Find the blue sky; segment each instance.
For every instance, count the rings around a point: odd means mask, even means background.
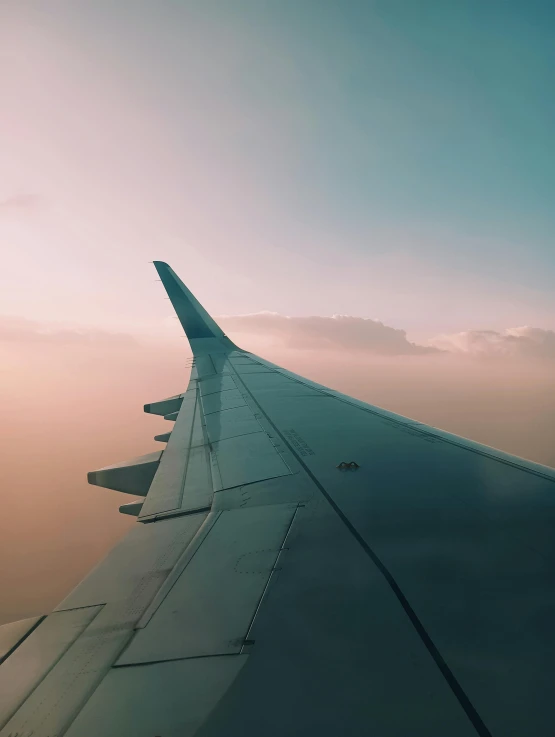
[[[346,248],[379,250],[379,244],[369,244],[362,234],[369,225],[446,230],[469,239],[464,250],[439,242],[419,243],[417,255],[432,256],[460,268],[471,268],[468,262],[477,257],[485,270],[499,269],[516,280],[547,286],[555,275],[553,196],[555,192],[555,91],[553,86],[555,9],[547,4],[512,2],[386,2],[297,2],[244,4],[243,28],[259,41],[240,71],[245,75],[241,92],[246,105],[279,121],[284,109],[290,112],[289,130],[274,132],[278,151],[293,142],[291,167],[279,185],[278,195],[287,212],[316,227],[352,236]],[[496,241],[484,250],[483,239]],[[268,138],[261,136],[258,142],[263,149]],[[241,13],[235,10],[232,18],[237,22]],[[528,268],[532,259],[539,259],[534,268]]]
[[[62,319],[69,309],[76,319],[96,323],[157,320],[163,307],[148,311],[141,285],[150,278],[144,263],[154,258],[167,259],[216,314],[272,309],[286,314],[352,314],[379,318],[417,337],[443,331],[528,324],[553,328],[555,261],[555,147],[555,94],[553,90],[555,8],[549,3],[405,0],[332,2],[328,0],[153,2],[58,2],[54,7],[24,0],[3,6],[4,54],[10,73],[1,84],[9,112],[1,145],[6,164],[0,185],[1,200],[8,203],[0,219],[0,237],[11,253],[1,310],[8,313]],[[32,193],[42,205],[10,209],[11,197]],[[25,268],[30,292],[13,287],[12,273]]]

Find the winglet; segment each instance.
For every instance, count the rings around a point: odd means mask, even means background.
[[[233,344],[225,335],[221,329],[170,267],[169,265],[161,261],[153,262],[184,330],[194,350],[197,339],[215,339],[221,342],[227,348],[236,348]]]

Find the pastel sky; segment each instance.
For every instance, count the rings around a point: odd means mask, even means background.
[[[144,265],[152,259],[168,260],[217,315],[269,310],[291,315],[348,314],[375,317],[420,339],[444,332],[523,325],[551,328],[555,311],[555,172],[554,11],[551,3],[536,1],[338,0],[196,0],[6,1],[0,11],[1,87],[0,200],[3,265],[0,287],[0,312],[59,320],[72,318],[95,326],[155,326],[168,310]]]
[[[122,494],[86,486],[86,471],[159,448],[151,438],[168,424],[143,414],[141,405],[181,391],[187,379],[185,342],[149,260],[167,260],[236,342],[292,370],[376,404],[540,462],[555,465],[555,86],[554,5],[549,2],[505,0],[274,0],[55,0],[5,0],[0,6],[0,388],[3,461],[1,550],[0,591],[11,592],[0,604],[0,622],[51,609],[133,522],[116,513]]]

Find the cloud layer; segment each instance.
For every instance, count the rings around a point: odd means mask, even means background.
[[[555,331],[524,326],[515,328],[509,328],[502,332],[487,330],[472,330],[449,335],[438,336],[430,342],[439,349],[454,353],[488,357],[504,357],[511,358],[515,357],[528,358],[555,359]]]
[[[0,212],[8,212],[27,211],[36,209],[41,204],[41,198],[37,195],[29,193],[23,193],[21,194],[13,195],[0,200]]]
[[[339,349],[383,355],[407,355],[437,353],[440,349],[435,346],[424,346],[408,341],[405,330],[393,328],[373,319],[345,315],[298,317],[291,317],[272,312],[261,312],[236,316],[224,316],[217,319],[226,332],[256,334],[276,339],[289,348],[319,350],[335,350]]]
[[[346,350],[386,356],[399,355],[416,355],[446,353],[483,357],[555,359],[555,331],[525,326],[506,329],[502,332],[490,330],[471,330],[453,334],[440,335],[429,340],[426,346],[409,341],[404,330],[390,327],[377,320],[346,315],[298,317],[290,317],[272,312],[260,312],[251,314],[219,317],[219,321],[224,329],[230,333],[250,334],[272,339],[289,348],[317,350]]]
[[[0,341],[20,343],[32,343],[36,342],[66,344],[100,343],[107,342],[128,345],[136,341],[130,334],[113,332],[87,327],[69,328],[13,316],[0,316]]]
[[[344,351],[377,356],[397,356],[450,354],[480,358],[527,359],[555,360],[555,331],[527,326],[509,328],[501,332],[490,330],[472,330],[436,336],[423,345],[409,341],[404,330],[391,327],[377,320],[346,315],[291,317],[272,312],[260,312],[251,314],[219,317],[218,321],[230,337],[249,335],[290,349],[332,352]],[[81,344],[109,343],[123,347],[137,343],[137,338],[129,333],[109,331],[91,327],[73,327],[52,323],[45,323],[14,316],[0,316],[0,342],[14,343]],[[240,344],[246,341],[236,338]]]

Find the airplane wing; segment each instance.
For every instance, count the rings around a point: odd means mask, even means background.
[[[145,411],[167,417],[173,429],[158,437],[165,450],[89,473],[89,482],[133,495],[119,510],[137,517],[137,525],[49,615],[0,626],[0,737],[220,737],[357,736],[384,737],[553,736],[552,689],[555,678],[555,471],[410,420],[311,382],[233,345],[166,263],[154,263],[192,346],[194,357],[190,380],[182,394],[145,405]]]

